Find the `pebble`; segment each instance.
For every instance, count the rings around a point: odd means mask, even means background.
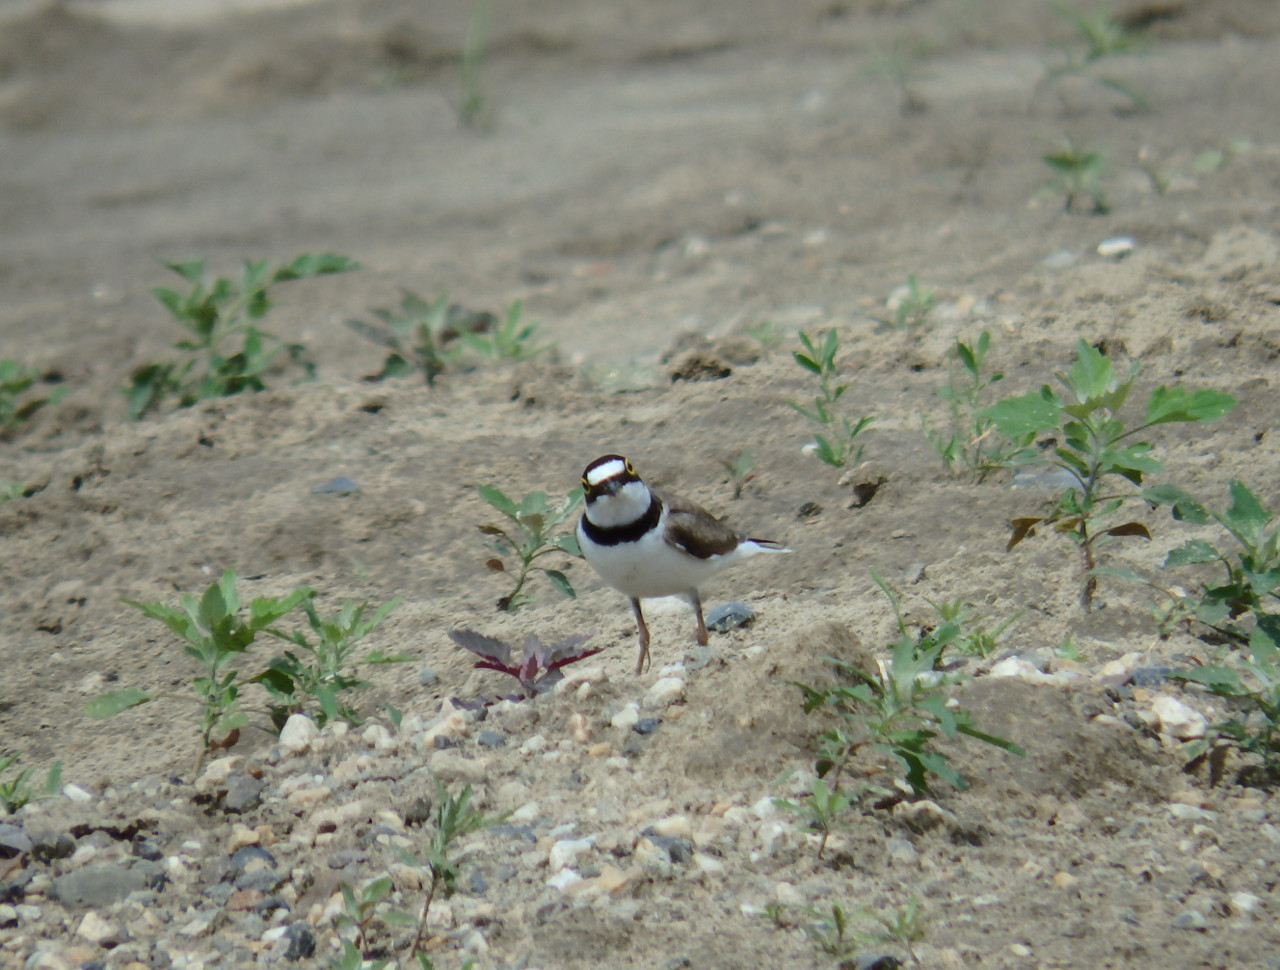
[[[647,691],[642,702],[642,707],[652,710],[666,708],[683,697],[685,685],[683,678],[676,676],[665,676],[659,678]]]
[[[1229,898],[1232,909],[1239,913],[1246,914],[1253,914],[1262,901],[1259,896],[1246,892],[1234,892]]]
[[[552,872],[556,872],[574,865],[579,855],[593,847],[594,843],[593,838],[559,840],[552,845],[548,855],[548,865]]]
[[[902,961],[897,955],[886,953],[875,952],[857,954],[852,962],[853,970],[899,970],[903,965]],[[1030,955],[1029,948],[1026,955]]]
[[[1099,243],[1096,248],[1097,254],[1102,257],[1118,260],[1130,254],[1136,247],[1135,241],[1130,237],[1125,236],[1107,239]]]
[[[280,748],[286,755],[294,755],[304,753],[309,749],[319,736],[319,730],[314,722],[304,714],[293,714],[287,720],[279,735],[278,742]]]
[[[891,862],[896,865],[913,866],[919,865],[920,859],[920,854],[913,844],[908,840],[900,838],[891,838],[885,841],[886,854]]]
[[[0,824],[0,858],[11,858],[32,849],[33,841],[20,826],[9,824]]]
[[[1157,719],[1158,730],[1162,733],[1170,735],[1180,740],[1189,740],[1203,738],[1207,731],[1207,719],[1201,714],[1171,695],[1160,695],[1152,702],[1151,709]]]
[[[288,944],[284,959],[292,962],[312,957],[316,948],[316,941],[314,935],[306,922],[298,921],[289,925],[285,934]]]
[[[76,850],[76,843],[67,833],[57,833],[43,836],[36,840],[31,848],[31,856],[38,861],[47,863],[57,860],[70,858]]]
[[[1188,909],[1174,917],[1171,923],[1173,928],[1178,929],[1199,931],[1208,929],[1208,921],[1205,915],[1196,909]]]
[[[80,869],[52,879],[51,895],[66,906],[91,908],[104,907],[122,899],[131,893],[147,888],[147,877],[144,871],[112,865]]]
[[[632,727],[632,731],[637,734],[642,736],[646,736],[656,731],[659,726],[662,722],[660,718],[652,717],[646,717],[638,720]]]
[[[0,929],[9,928],[16,925],[18,921],[17,909],[13,906],[7,903],[0,903]]]
[[[258,844],[261,840],[257,831],[237,821],[233,826],[232,831],[228,839],[227,849],[229,853],[234,853],[238,850],[247,846]]]
[[[506,746],[506,736],[499,731],[489,730],[482,730],[476,734],[475,739],[476,743],[482,746],[494,749]]]
[[[341,495],[354,494],[360,492],[360,487],[357,482],[346,476],[338,476],[324,483],[313,486],[311,490],[313,494],[332,494]]]
[[[374,723],[367,726],[361,735],[362,740],[378,751],[387,751],[394,747],[396,743],[388,729],[382,724]]]
[[[639,840],[633,850],[633,857],[644,873],[655,878],[670,878],[674,871],[673,861],[668,851],[654,840],[646,837]]]
[[[706,615],[706,627],[711,631],[725,633],[733,629],[747,626],[754,620],[755,614],[751,607],[742,602],[734,601],[713,607]]]
[[[786,881],[779,881],[773,888],[772,894],[775,901],[784,906],[796,908],[803,907],[806,902],[805,897],[795,885]]]
[[[118,930],[114,925],[104,919],[95,911],[91,910],[84,915],[76,929],[76,935],[92,943],[100,945],[116,945],[120,940]]]
[[[724,862],[716,856],[695,852],[693,856],[693,862],[696,868],[702,873],[711,876],[723,875],[726,869]]]
[[[692,825],[687,815],[680,814],[665,817],[654,822],[645,830],[647,835],[651,830],[652,833],[660,836],[684,839],[692,839]]]
[[[1169,680],[1170,676],[1175,672],[1176,668],[1165,665],[1150,665],[1135,668],[1132,672],[1131,679],[1133,686],[1145,688],[1153,688],[1158,687]]]
[[[640,719],[639,706],[634,702],[629,702],[610,719],[610,725],[616,729],[623,730],[634,728]]]
[[[579,744],[587,744],[592,740],[593,732],[590,720],[586,715],[580,712],[576,712],[569,717],[568,724],[568,729],[570,737]]]
[[[439,676],[437,670],[431,667],[423,667],[418,674],[418,682],[420,686],[427,687],[432,685],[437,681]]]
[[[62,789],[62,795],[72,802],[85,803],[92,801],[94,796],[89,792],[77,785],[73,784],[67,784]]]
[[[247,775],[237,774],[230,779],[221,805],[225,812],[236,814],[248,813],[262,804],[262,795],[265,785],[263,781]]]

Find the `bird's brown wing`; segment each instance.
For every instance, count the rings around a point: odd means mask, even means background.
[[[726,554],[734,549],[745,538],[734,529],[716,518],[700,506],[686,499],[655,489],[651,489],[660,499],[667,509],[666,536],[669,541],[694,557],[703,559]]]

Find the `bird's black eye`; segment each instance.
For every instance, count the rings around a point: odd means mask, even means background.
[[[581,480],[581,485],[584,491],[590,491],[591,487],[588,479],[584,476]]]

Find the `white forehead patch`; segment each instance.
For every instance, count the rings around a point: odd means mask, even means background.
[[[620,459],[615,459],[603,464],[592,468],[586,476],[587,482],[590,487],[595,487],[607,480],[625,473],[626,469],[625,463]]]

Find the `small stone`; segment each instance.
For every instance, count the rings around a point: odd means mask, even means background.
[[[920,854],[913,844],[908,840],[900,838],[891,838],[885,841],[885,849],[889,859],[893,864],[912,867],[920,865]]]
[[[722,875],[725,871],[725,864],[720,858],[706,853],[694,852],[693,857],[693,863],[700,873],[710,876]]]
[[[357,482],[346,476],[338,476],[324,483],[313,486],[311,490],[313,494],[335,494],[339,495],[354,494],[360,492],[360,487]]]
[[[585,744],[591,742],[593,733],[590,720],[586,715],[580,712],[576,712],[570,716],[568,723],[569,736],[578,744]]]
[[[549,745],[548,740],[542,734],[533,734],[521,744],[519,751],[524,754],[536,754],[545,751]]]
[[[1097,255],[1106,258],[1119,260],[1130,254],[1137,247],[1132,237],[1115,237],[1100,242],[1096,248]]]
[[[223,810],[228,813],[241,814],[249,812],[261,805],[265,782],[248,775],[238,774],[230,779],[222,804]]]
[[[644,708],[652,710],[666,708],[683,697],[685,683],[683,679],[677,676],[666,676],[658,679],[647,691],[642,702]]]
[[[164,858],[164,852],[157,843],[149,839],[137,839],[132,846],[133,854],[144,861],[153,862],[158,862]]]
[[[613,728],[623,730],[633,728],[638,722],[640,718],[638,705],[634,702],[629,702],[609,720]]]
[[[1078,881],[1076,877],[1069,873],[1064,871],[1059,871],[1051,878],[1054,885],[1061,889],[1068,889],[1074,886]]]
[[[234,854],[238,850],[247,846],[256,845],[260,842],[260,836],[256,831],[241,823],[237,822],[233,826],[232,831],[228,839],[227,851]]]
[[[8,859],[31,850],[33,845],[32,840],[20,826],[9,824],[0,824],[0,859]]]
[[[366,861],[368,857],[367,853],[358,849],[346,849],[331,853],[326,860],[327,866],[331,869],[339,870],[351,866],[356,866]]]
[[[237,872],[251,872],[259,870],[265,867],[275,868],[277,864],[276,860],[270,852],[255,843],[250,843],[236,850],[231,855],[231,864]]]
[[[289,925],[285,934],[288,944],[285,954],[286,961],[296,961],[312,957],[315,951],[316,945],[315,937],[307,923],[303,921],[298,921]]]
[[[662,722],[660,718],[652,717],[647,717],[639,719],[632,727],[632,729],[637,735],[646,736],[656,731]]]
[[[1247,892],[1235,892],[1229,897],[1231,906],[1234,911],[1244,914],[1252,914],[1257,909],[1261,902],[1260,897]]]
[[[641,838],[633,850],[633,856],[643,872],[655,878],[670,878],[674,871],[672,859],[669,853],[654,840],[649,838]]]
[[[374,723],[367,726],[360,736],[362,740],[378,751],[386,751],[394,747],[395,742],[387,728],[383,724]]]
[[[319,736],[319,730],[314,722],[304,714],[293,714],[287,720],[280,732],[278,743],[282,751],[290,756],[306,752]]]
[[[742,602],[734,601],[713,607],[706,615],[706,627],[711,631],[725,633],[733,629],[747,626],[754,620],[755,614],[751,607]]]
[[[852,964],[854,970],[899,970],[903,965],[902,960],[894,954],[882,953],[865,953],[856,955]]]
[[[1188,909],[1174,917],[1171,924],[1174,929],[1201,931],[1208,929],[1208,921],[1205,915],[1196,909]]]
[[[137,891],[147,888],[148,880],[146,873],[138,869],[131,869],[115,866],[101,866],[82,869],[52,879],[50,894],[65,906],[90,908],[105,907]]]
[[[1132,672],[1131,681],[1134,686],[1148,689],[1158,687],[1168,681],[1176,668],[1165,665],[1149,665],[1135,668]]]
[[[427,687],[432,685],[437,681],[439,676],[437,671],[431,667],[423,667],[418,674],[418,682],[420,686]]]
[[[476,743],[482,746],[490,748],[500,748],[506,745],[506,736],[500,732],[492,730],[484,730],[477,733],[475,737]]]
[[[68,784],[63,787],[62,792],[63,796],[71,801],[81,803],[86,803],[92,800],[94,796],[89,792],[77,785],[73,784]]]
[[[772,893],[774,900],[781,905],[794,908],[804,907],[806,901],[804,896],[794,884],[786,881],[781,881],[774,885]]]
[[[678,838],[687,840],[692,838],[692,826],[688,816],[681,814],[668,816],[652,823],[646,831],[650,830],[655,834],[666,837]]]
[[[552,872],[556,872],[574,865],[579,855],[588,850],[594,845],[594,839],[590,838],[559,840],[552,845],[548,857],[548,865]]]
[[[0,929],[10,928],[17,925],[18,921],[18,916],[17,909],[13,906],[7,903],[0,903]]]
[[[1203,738],[1207,731],[1207,721],[1205,717],[1176,698],[1170,695],[1160,695],[1152,702],[1151,709],[1158,720],[1158,728],[1161,733],[1170,735],[1180,740],[1187,740]]]
[[[76,935],[94,944],[101,945],[116,945],[120,940],[117,928],[99,915],[96,911],[91,910],[84,915],[76,930]]]

